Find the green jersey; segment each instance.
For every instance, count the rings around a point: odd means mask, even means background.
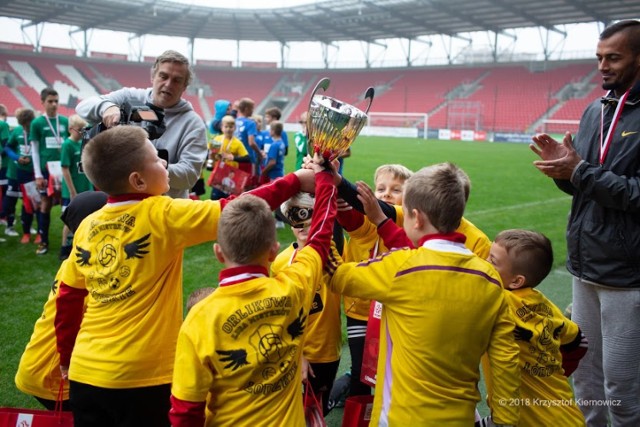
[[[22,126],[18,125],[11,132],[7,145],[11,150],[21,157],[27,157],[31,159],[31,145],[27,134]],[[33,172],[33,162],[31,161],[27,164],[21,164],[13,160],[9,160],[9,168],[7,174],[8,177],[12,179],[17,179],[16,170],[22,170],[26,172]]]
[[[77,193],[93,190],[93,186],[88,179],[85,174],[78,171],[78,165],[80,161],[82,141],[75,141],[68,137],[62,144],[61,153],[61,164],[62,168],[69,168],[73,184]],[[63,198],[71,198],[70,192],[65,179],[62,182],[61,194]]]
[[[60,114],[53,118],[46,117],[46,115],[42,115],[32,121],[29,134],[31,141],[38,142],[38,153],[40,160],[40,170],[43,171],[47,170],[47,162],[60,160],[61,149],[63,141],[69,136],[68,129],[68,119]]]

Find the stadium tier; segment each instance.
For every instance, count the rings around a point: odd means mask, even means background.
[[[575,130],[566,124],[579,119],[586,104],[601,94],[594,63],[582,61],[528,64],[507,64],[421,68],[336,70],[304,70],[236,68],[216,68],[200,65],[194,66],[197,77],[186,96],[203,119],[208,121],[213,113],[213,104],[216,99],[236,100],[242,97],[255,99],[258,113],[272,105],[281,107],[286,122],[293,123],[307,107],[311,92],[320,78],[328,77],[332,80],[327,94],[348,103],[364,108],[363,96],[368,86],[377,89],[372,111],[394,113],[428,113],[430,128],[468,129],[472,130],[522,132],[544,129],[550,131]],[[0,51],[0,103],[5,103],[11,112],[21,105],[40,110],[39,91],[46,85],[55,87],[61,95],[61,113],[72,114],[76,102],[86,97],[124,87],[149,87],[151,63],[144,63],[14,51]]]

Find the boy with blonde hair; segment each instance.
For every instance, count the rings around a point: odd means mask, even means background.
[[[587,351],[587,343],[578,325],[566,318],[560,309],[539,291],[535,289],[550,272],[553,262],[552,243],[543,234],[526,230],[514,229],[500,232],[495,239],[488,259],[500,275],[515,322],[515,339],[520,349],[519,362],[522,378],[519,400],[506,400],[504,404],[520,403],[520,427],[545,425],[585,426],[585,418],[574,400],[574,395],[567,378],[577,367],[579,361]]]
[[[91,182],[87,179],[86,175],[78,170],[78,164],[80,163],[81,149],[84,128],[87,126],[87,122],[76,114],[69,117],[69,136],[62,144],[60,159],[63,179],[61,188],[62,206],[62,212],[67,207],[72,199],[79,193],[94,190]],[[59,258],[63,260],[69,256],[72,245],[68,244],[70,230],[65,224],[62,231],[62,240]]]
[[[305,426],[305,422],[300,391],[301,373],[300,364],[304,334],[308,324],[309,311],[314,298],[314,286],[322,280],[323,267],[328,257],[335,207],[335,191],[332,174],[325,172],[321,166],[315,164],[316,180],[316,199],[308,244],[298,252],[292,263],[273,277],[269,277],[269,264],[276,257],[279,246],[275,229],[275,219],[264,201],[246,195],[229,203],[220,217],[218,243],[214,247],[216,258],[226,266],[220,273],[220,285],[213,294],[194,307],[185,320],[179,334],[172,388],[170,417],[173,427],[227,425]]]
[[[347,334],[352,363],[350,372],[336,382],[336,388],[332,394],[332,405],[339,404],[345,391],[339,389],[348,386],[348,396],[365,395],[371,394],[371,387],[360,380],[366,333],[371,303],[369,299],[360,298],[343,295],[344,309],[347,320]],[[358,262],[366,260],[388,250],[378,238],[376,227],[361,213],[349,207],[345,209],[341,208],[338,213],[337,218],[339,223],[347,232],[349,236],[343,252],[344,262]],[[401,164],[386,164],[378,167],[374,173],[375,197],[397,208],[398,216],[402,214],[401,208],[404,183],[414,173]]]
[[[55,324],[61,368],[70,381],[70,396],[75,427],[137,425],[168,426],[169,397],[178,332],[182,321],[182,264],[184,248],[216,239],[218,218],[230,199],[198,201],[161,196],[169,190],[169,176],[166,164],[141,128],[133,126],[118,126],[98,134],[85,145],[82,156],[83,167],[90,180],[109,195],[108,204],[81,224],[74,236],[73,262],[68,262],[61,274]],[[304,181],[310,187],[311,171],[299,171],[250,193],[268,200],[272,209],[300,190]],[[89,297],[84,313],[83,302],[87,293]]]
[[[517,396],[520,380],[518,365],[518,348],[513,339],[514,324],[498,274],[491,265],[464,246],[465,236],[457,232],[465,206],[464,189],[454,165],[446,163],[423,168],[406,181],[403,200],[404,217],[403,228],[416,249],[405,248],[383,254],[367,262],[344,264],[338,268],[331,282],[332,289],[343,294],[377,300],[383,304],[378,365],[378,380],[371,424],[378,425],[467,426],[473,423],[476,402],[480,400],[478,389],[480,357],[487,351],[496,377],[494,399]],[[501,424],[515,425],[518,421],[518,407],[501,406],[492,404],[494,422]]]
[[[228,114],[221,119],[221,126],[222,134],[215,136],[212,145],[220,148],[217,153],[212,150],[209,155],[213,161],[220,161],[231,167],[239,168],[240,164],[250,164],[250,159],[249,154],[241,141],[234,136],[236,128],[236,119]],[[216,187],[212,187],[211,194],[211,200],[218,200],[230,195]]]

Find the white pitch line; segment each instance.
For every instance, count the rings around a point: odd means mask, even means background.
[[[537,201],[505,206],[501,207],[475,211],[466,212],[464,217],[474,217],[480,215],[493,214],[501,212],[507,210],[517,210],[537,206],[556,203],[563,201],[570,201],[572,197],[568,196],[560,197]]]

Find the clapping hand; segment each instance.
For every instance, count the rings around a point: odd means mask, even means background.
[[[532,138],[535,144],[530,145],[531,150],[539,156],[542,160],[534,161],[534,166],[543,173],[549,177],[557,179],[569,180],[576,166],[580,163],[582,159],[575,150],[572,137],[570,133],[566,132],[561,144],[546,134],[541,134],[537,135]]]

